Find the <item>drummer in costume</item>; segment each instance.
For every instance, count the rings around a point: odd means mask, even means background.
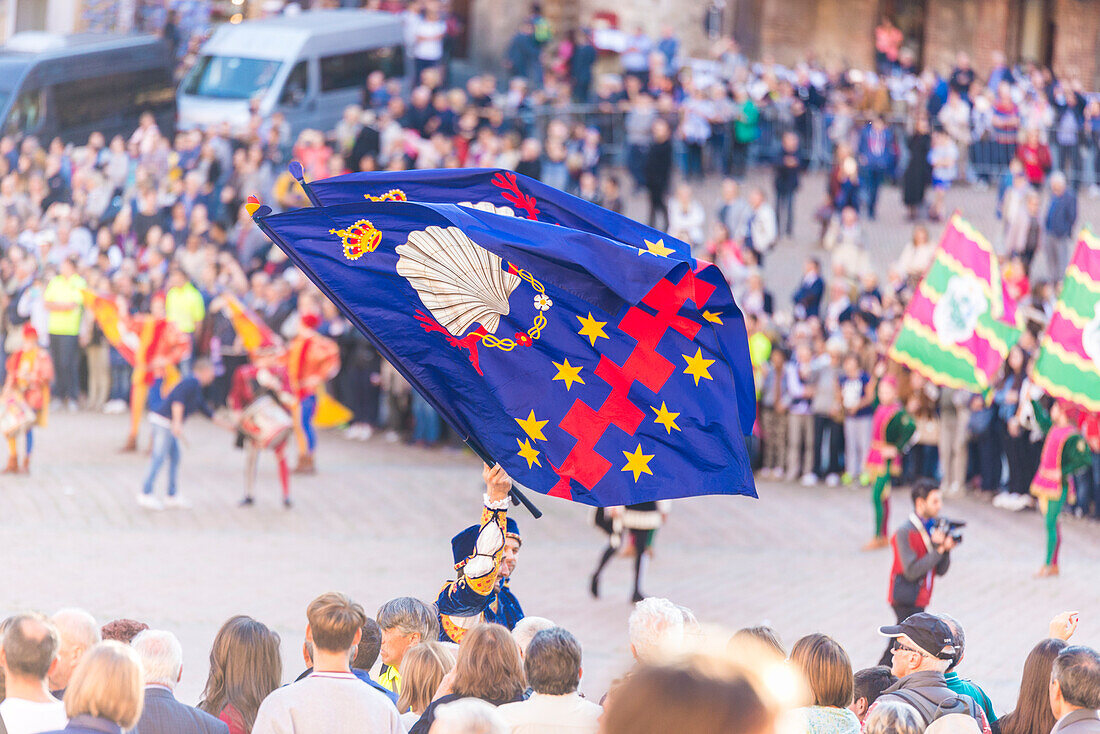
[[[487,487],[480,523],[467,528],[453,538],[451,543],[458,579],[446,583],[436,600],[440,619],[440,640],[446,642],[460,643],[467,630],[482,621],[501,624],[511,630],[524,615],[521,605],[506,584],[514,570],[522,542],[516,522],[507,515],[511,480],[499,464],[491,468],[485,465],[482,473]]]
[[[6,378],[3,394],[4,426],[10,455],[4,473],[28,472],[33,448],[33,425],[46,427],[50,397],[50,385],[54,377],[54,367],[48,351],[39,346],[37,330],[27,321],[22,330],[22,347],[8,357],[6,364]],[[25,451],[21,467],[18,459],[18,438],[20,433],[25,433]]]
[[[1047,539],[1045,562],[1037,576],[1055,576],[1059,574],[1059,554],[1061,538],[1058,520],[1063,506],[1076,502],[1076,494],[1073,477],[1080,470],[1091,465],[1092,455],[1084,438],[1077,429],[1076,408],[1061,401],[1054,402],[1048,415],[1036,401],[1036,417],[1039,422],[1050,426],[1042,449],[1039,468],[1031,484],[1030,491],[1037,499],[1039,509],[1044,518]]]
[[[622,546],[623,538],[627,538],[634,556],[634,580],[632,602],[638,602],[645,598],[640,589],[643,559],[651,547],[656,533],[666,519],[671,505],[670,501],[646,502],[623,507],[597,508],[595,524],[609,535],[609,544],[603,552],[590,581],[590,592],[595,599],[599,597],[599,578],[604,568],[614,555]]]
[[[875,518],[874,536],[862,549],[872,550],[888,546],[889,497],[893,477],[899,474],[901,469],[901,456],[911,447],[916,431],[916,423],[904,409],[898,398],[897,381],[892,375],[886,375],[880,379],[877,388],[878,406],[874,412],[872,420],[872,438],[864,469],[872,483],[872,500]]]
[[[313,417],[316,410],[318,389],[340,370],[339,346],[331,339],[316,332],[321,317],[314,313],[305,313],[301,318],[299,332],[291,342],[287,354],[287,370],[292,391],[297,400],[295,411],[295,430],[299,452],[299,459],[295,473],[315,473],[314,453],[316,446],[316,434],[313,425]]]
[[[256,351],[255,362],[238,367],[233,374],[228,401],[238,426],[237,448],[246,448],[245,494],[240,504],[243,508],[254,504],[254,487],[260,450],[264,448],[272,448],[276,458],[284,506],[288,509],[292,506],[290,495],[290,473],[285,450],[293,422],[290,416],[294,403],[286,368],[278,363],[284,351],[276,345]],[[274,435],[262,435],[256,419],[248,414],[250,408],[254,411],[268,409],[266,416],[281,425],[285,422],[285,430],[277,430]]]
[[[131,415],[130,430],[123,451],[136,451],[137,437],[148,400],[150,391],[159,379],[160,383],[157,389],[166,392],[172,389],[179,379],[178,365],[190,352],[191,347],[189,338],[166,319],[164,295],[157,293],[152,302],[150,314],[140,314],[132,317],[130,333],[136,336],[137,343],[134,349],[134,364],[131,379],[130,410]]]

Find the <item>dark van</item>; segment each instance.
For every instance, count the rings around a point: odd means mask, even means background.
[[[29,32],[14,35],[0,50],[0,134],[20,138],[31,134],[46,142],[58,136],[65,142],[84,143],[92,132],[99,131],[109,139],[115,134],[128,135],[136,128],[142,112],[152,112],[162,133],[172,134],[175,128],[176,111],[173,73],[174,61],[168,45],[155,36],[90,34],[61,35]]]

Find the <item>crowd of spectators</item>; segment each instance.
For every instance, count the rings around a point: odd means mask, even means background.
[[[905,734],[938,733],[1093,734],[1100,729],[1100,655],[1090,647],[1067,644],[1078,626],[1076,614],[1059,614],[1025,660],[1015,707],[998,715],[980,684],[965,677],[965,633],[959,621],[921,612],[878,632],[892,640],[890,664],[855,670],[843,646],[823,633],[803,636],[787,651],[775,630],[765,626],[742,629],[734,634],[700,624],[689,609],[651,596],[635,605],[626,630],[634,663],[606,690],[580,694],[584,656],[580,642],[567,630],[544,618],[527,617],[510,630],[500,624],[480,623],[468,629],[460,644],[440,641],[435,607],[408,596],[385,603],[374,620],[347,595],[331,592],[315,598],[306,609],[300,676],[283,669],[280,636],[261,621],[242,615],[232,617],[217,631],[209,657],[209,670],[201,700],[193,707],[175,696],[183,674],[183,649],[174,633],[125,618],[100,627],[88,612],[67,608],[50,617],[28,611],[0,621],[0,725],[12,734],[69,732],[108,734],[297,734],[325,733],[418,734],[659,734],[684,728],[702,734]]]

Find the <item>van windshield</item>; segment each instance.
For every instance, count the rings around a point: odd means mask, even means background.
[[[248,99],[261,95],[271,84],[281,64],[281,61],[219,56],[202,56],[184,82],[183,93],[191,95],[230,99]]]

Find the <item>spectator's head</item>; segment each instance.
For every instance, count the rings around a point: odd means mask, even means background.
[[[466,632],[459,647],[452,690],[458,696],[470,696],[499,703],[517,700],[525,688],[525,680],[516,646],[507,629],[501,625],[484,623],[475,626]]]
[[[313,644],[315,652],[347,655],[352,648],[358,645],[366,619],[363,607],[345,595],[337,592],[328,592],[314,599],[307,608],[307,617],[308,623],[306,636]]]
[[[766,195],[762,189],[758,187],[753,187],[748,194],[748,202],[753,209],[756,209],[766,202]]]
[[[849,707],[861,722],[865,719],[869,708],[885,690],[896,683],[897,679],[891,672],[889,667],[880,665],[856,671],[853,677],[854,686],[853,701]]]
[[[675,666],[641,666],[608,696],[601,730],[602,734],[665,734],[676,731],[707,732],[721,732],[725,734],[764,734],[774,729],[775,712],[746,670],[722,660],[709,660],[697,665],[695,661]]]
[[[107,641],[95,645],[84,656],[74,672],[64,698],[66,716],[71,719],[83,715],[103,718],[117,724],[123,731],[133,729],[141,716],[144,700],[144,681],[141,661],[133,648],[116,641]]]
[[[652,128],[652,133],[654,141],[659,143],[663,143],[669,140],[671,134],[671,130],[667,121],[662,118],[657,118],[654,122]]]
[[[439,638],[438,616],[433,608],[418,599],[411,597],[399,597],[384,604],[377,613],[377,621],[381,631],[381,657],[383,664],[400,669],[403,656],[409,648],[420,643]]]
[[[1052,194],[1056,196],[1060,196],[1065,193],[1067,186],[1067,180],[1065,174],[1061,171],[1055,171],[1050,178],[1050,186]]]
[[[409,649],[402,661],[401,674],[401,688],[398,704],[398,711],[411,711],[417,714],[422,714],[432,700],[444,676],[455,667],[455,656],[447,646],[437,641],[426,641]]]
[[[467,697],[438,707],[435,711],[435,715],[430,734],[507,734],[509,727],[493,705],[474,697]]]
[[[906,703],[891,701],[884,701],[877,704],[872,712],[864,719],[863,734],[922,734],[925,726],[920,714],[914,707]]]
[[[741,629],[731,638],[731,644],[746,639],[754,641],[777,653],[780,658],[787,659],[787,653],[777,632],[772,627],[765,625],[760,625]],[[775,349],[772,354],[783,354],[782,349]]]
[[[58,632],[43,615],[32,613],[23,613],[12,618],[3,638],[3,666],[9,687],[11,680],[16,679],[34,682],[45,681],[55,664],[60,642]]]
[[[68,686],[69,680],[84,653],[100,641],[101,637],[99,626],[91,615],[84,610],[72,608],[60,610],[49,620],[58,633],[60,640],[56,664],[49,674],[51,690],[63,690]]]
[[[953,671],[962,662],[965,652],[965,633],[959,621],[947,614],[942,613],[938,615],[949,627],[954,641],[954,656],[948,672]]]
[[[943,673],[949,668],[955,654],[954,640],[949,626],[937,616],[924,612],[920,612],[909,617],[897,625],[884,626],[879,629],[880,634],[894,638],[892,653],[892,673],[899,678],[903,678],[914,673],[931,671]]]
[[[535,635],[528,647],[523,663],[528,685],[537,693],[551,695],[562,695],[572,693],[578,688],[582,672],[581,665],[581,647],[572,634],[560,626],[540,631]]]
[[[529,616],[523,618],[516,624],[511,633],[516,644],[522,660],[529,644],[536,634],[543,630],[554,628],[555,624],[550,620],[543,617],[533,616]]]
[[[859,220],[858,210],[854,207],[848,206],[842,209],[841,214],[841,221],[842,225],[849,227],[857,224]]]
[[[806,679],[811,691],[813,705],[838,708],[846,708],[853,700],[853,676],[851,663],[844,649],[832,638],[823,634],[812,634],[802,638],[796,642],[791,651],[790,659],[801,671]]]
[[[182,647],[177,637],[169,631],[157,630],[145,630],[137,635],[130,644],[137,653],[140,659],[146,685],[157,684],[173,690],[182,677],[183,656]]]
[[[926,520],[937,517],[942,509],[942,495],[938,484],[933,480],[925,478],[916,481],[910,491],[915,513],[919,517]]]
[[[239,713],[239,726],[250,732],[260,704],[270,693],[281,685],[282,665],[279,649],[280,641],[278,634],[259,622],[247,616],[239,615],[229,619],[217,633],[210,654],[210,670],[199,708],[217,717],[229,705]]]
[[[374,619],[368,617],[363,625],[360,640],[356,649],[354,657],[351,663],[351,668],[359,670],[371,670],[379,657],[382,637],[380,627]]]
[[[728,202],[736,200],[740,195],[740,184],[734,179],[730,178],[726,178],[722,180],[721,189],[721,194],[723,202]]]
[[[879,381],[877,387],[877,394],[880,404],[886,405],[894,402],[898,396],[898,386],[895,378],[889,375],[885,375]]]
[[[1100,708],[1100,654],[1091,648],[1079,645],[1067,647],[1060,652],[1053,662],[1050,679],[1050,707],[1056,719],[1060,719],[1067,714],[1077,709],[1086,709],[1094,711]]]
[[[210,385],[216,377],[215,369],[211,360],[206,357],[200,357],[194,360],[192,367],[192,372],[194,376],[204,387]]]
[[[683,616],[679,608],[667,599],[650,597],[636,604],[628,620],[628,628],[632,654],[637,662],[648,663],[659,661],[661,657],[677,650],[682,643],[684,630]]]
[[[1067,647],[1067,643],[1060,639],[1044,639],[1033,647],[1025,660],[1017,702],[1014,711],[1009,715],[1018,726],[1017,731],[1050,731],[1057,720],[1052,710],[1050,699],[1053,665],[1060,652]]]

